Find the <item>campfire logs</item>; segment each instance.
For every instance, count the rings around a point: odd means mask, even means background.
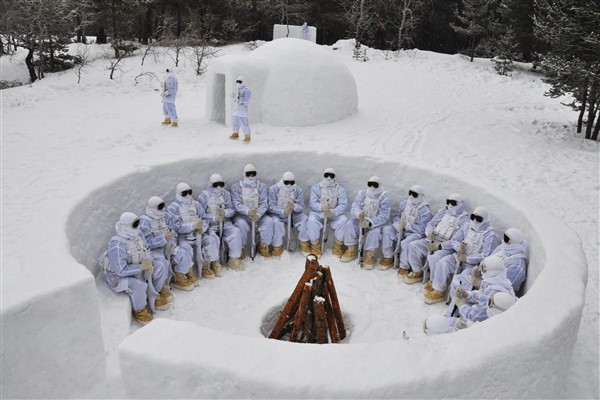
[[[317,257],[311,254],[306,258],[305,270],[288,301],[282,310],[278,319],[269,337],[273,339],[281,339],[288,333],[290,342],[315,343],[337,343],[346,337],[346,331],[335,287],[329,267],[319,265]]]

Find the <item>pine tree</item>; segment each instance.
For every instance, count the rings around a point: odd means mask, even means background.
[[[569,105],[580,112],[576,132],[581,132],[584,120],[587,116],[585,138],[597,141],[600,128],[600,113],[598,109],[600,105],[600,28],[600,3],[595,0],[536,0],[535,31],[537,37],[548,45],[548,50],[543,56],[542,66],[546,76],[545,81],[552,85],[547,95],[557,97],[567,94],[572,94],[575,100]]]
[[[496,71],[501,75],[506,75],[514,69],[514,61],[517,55],[518,43],[514,31],[509,27],[504,35],[501,36],[497,43],[496,55],[493,60],[495,64]]]
[[[450,23],[451,27],[459,34],[467,37],[470,42],[470,48],[469,53],[471,62],[473,61],[476,43],[479,39],[488,35],[490,30],[491,14],[496,4],[496,0],[462,0],[462,10],[455,15],[461,25]]]

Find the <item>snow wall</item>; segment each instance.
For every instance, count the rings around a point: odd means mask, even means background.
[[[207,87],[206,116],[211,120],[218,121],[230,126],[232,111],[232,94],[237,76],[243,76],[252,95],[249,105],[249,118],[251,130],[253,123],[260,122],[281,126],[313,126],[340,120],[355,113],[358,108],[358,95],[355,81],[349,69],[328,50],[309,41],[289,38],[276,40],[267,43],[244,56],[224,56],[212,61],[207,78]]]
[[[287,25],[275,24],[273,27],[273,40],[283,38],[293,38],[302,39],[302,26],[294,25]],[[316,43],[317,33],[316,27],[312,26],[308,26],[308,36],[306,40]]]
[[[489,209],[498,233],[512,225],[522,229],[531,245],[526,295],[508,312],[465,330],[450,334],[404,340],[400,339],[374,343],[328,345],[307,345],[231,334],[195,324],[161,318],[127,336],[130,319],[122,318],[124,340],[119,345],[120,364],[127,397],[138,398],[412,398],[482,398],[532,398],[557,397],[563,385],[580,322],[587,277],[587,264],[578,237],[570,228],[515,193],[499,193],[492,182],[471,183],[463,178],[381,159],[302,151],[271,153],[245,149],[242,161],[237,153],[156,166],[122,177],[92,193],[74,209],[68,223],[69,243],[75,260],[97,274],[96,259],[112,235],[114,223],[124,210],[142,213],[148,197],[158,195],[171,200],[174,196],[174,185],[180,181],[187,181],[196,193],[203,189],[211,173],[220,172],[228,183],[239,179],[242,166],[252,162],[261,173],[261,179],[270,185],[279,180],[283,170],[292,169],[308,196],[309,185],[320,180],[324,168],[335,167],[340,182],[348,191],[351,201],[367,179],[375,173],[380,176],[396,207],[411,185],[418,182],[431,192],[428,196],[434,210],[441,207],[447,194],[457,191],[464,195],[469,209],[482,204]],[[53,330],[67,339],[77,340],[67,326],[50,318],[44,321]],[[111,295],[123,301],[114,308],[123,316],[129,315],[128,297]],[[81,294],[68,287],[66,295],[85,302],[93,293]],[[79,314],[79,323],[86,323],[87,314]],[[565,279],[564,269],[569,265],[569,279]],[[362,172],[356,173],[356,165],[361,165]],[[106,286],[99,283],[99,294]],[[59,385],[65,382],[56,376]]]

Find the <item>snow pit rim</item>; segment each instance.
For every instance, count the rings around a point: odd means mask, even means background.
[[[351,346],[334,346],[333,352],[343,359],[355,351],[350,348],[370,348],[361,358],[362,363],[371,364],[378,369],[375,354],[383,351],[386,360],[393,354],[401,359],[410,359],[414,370],[421,370],[421,380],[440,375],[435,371],[428,371],[426,362],[446,363],[465,373],[473,370],[472,364],[479,365],[485,360],[506,359],[507,348],[514,363],[524,359],[525,348],[536,349],[540,355],[548,352],[548,359],[555,361],[558,353],[561,364],[570,357],[584,302],[587,266],[578,236],[565,224],[518,194],[499,191],[488,182],[473,183],[462,177],[394,161],[375,158],[303,151],[284,151],[273,153],[256,151],[242,154],[231,153],[152,166],[141,171],[125,175],[94,191],[74,208],[67,223],[67,235],[73,257],[97,276],[97,258],[113,235],[114,225],[121,213],[128,210],[141,214],[149,197],[159,195],[169,202],[173,197],[173,189],[178,181],[188,182],[196,195],[205,188],[209,175],[218,171],[229,185],[240,178],[243,165],[250,162],[258,168],[260,178],[268,185],[275,184],[286,169],[293,171],[308,200],[311,184],[319,181],[325,168],[335,167],[340,184],[347,189],[350,204],[369,177],[376,171],[393,201],[394,210],[412,183],[419,183],[425,187],[433,212],[440,208],[448,194],[456,191],[462,194],[470,210],[479,205],[487,206],[498,234],[511,226],[519,227],[525,234],[530,245],[530,255],[526,294],[510,311],[487,322],[457,333],[415,339],[412,346],[401,340],[384,342],[393,349],[382,349],[383,343],[358,344]],[[181,321],[162,322],[146,326],[126,338],[120,346],[121,357],[132,360],[136,353],[135,341],[143,338],[144,342],[156,340],[162,335],[153,335],[159,329],[198,330],[209,336],[212,330]],[[268,353],[273,365],[282,365],[277,355],[278,341],[263,340],[259,343],[255,338],[220,333],[223,337],[211,345],[227,347],[227,336]],[[475,337],[483,336],[495,345],[483,349],[476,355],[450,351],[436,352],[429,349],[441,348],[468,349]],[[304,360],[313,359],[324,351],[317,346],[303,346]],[[383,388],[404,379],[396,377],[392,380],[383,375],[378,384]],[[547,342],[559,342],[562,352],[550,354]],[[242,378],[252,373],[243,368],[231,372]],[[564,265],[570,265],[570,280],[564,280]],[[298,368],[309,370],[310,363],[301,362]],[[354,173],[357,164],[363,167],[361,173]],[[208,357],[202,363],[219,362]],[[283,387],[290,388],[295,384],[282,382]],[[553,385],[560,385],[563,381],[558,377]],[[361,388],[354,387],[358,392],[348,394],[354,398]],[[570,296],[555,296],[566,291]],[[573,333],[565,338],[564,331]],[[453,357],[460,353],[461,359]]]

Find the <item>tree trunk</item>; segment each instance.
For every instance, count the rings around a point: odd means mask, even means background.
[[[471,39],[470,56],[470,62],[473,62],[474,56],[475,43],[475,39],[474,35]]]
[[[596,108],[595,91],[593,87],[592,90],[590,94],[590,102],[588,112],[588,116],[586,126],[586,131],[585,138],[587,139],[591,139],[592,129],[596,113]]]
[[[587,103],[588,89],[587,82],[587,78],[584,83],[585,87],[582,100],[581,103],[577,126],[577,133],[581,133],[582,129],[583,121],[583,116],[584,118]]]
[[[598,139],[599,134],[600,130],[600,113],[598,113],[598,117],[596,121],[595,125],[591,139],[595,141],[599,140]]]
[[[31,82],[32,83],[36,81],[37,77],[34,66],[33,61],[34,50],[31,47],[29,50],[28,48],[28,53],[25,59],[26,64],[29,74]]]

